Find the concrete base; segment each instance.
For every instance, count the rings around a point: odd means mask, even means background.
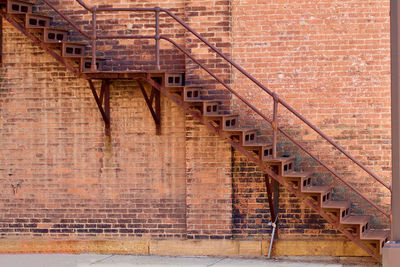
[[[264,256],[268,254],[269,242],[265,241],[233,240],[107,240],[99,241],[91,240],[81,241],[33,240],[20,240],[0,239],[0,253],[85,253],[118,254],[155,255],[186,255],[209,256]],[[272,252],[272,256],[329,256],[340,257],[369,256],[354,243],[350,241],[344,240],[284,240],[280,239],[275,241]]]
[[[400,242],[398,241],[393,241],[386,243],[383,249],[383,267],[396,267],[400,266]]]

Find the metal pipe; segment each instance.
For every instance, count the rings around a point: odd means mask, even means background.
[[[47,0],[42,0],[43,2],[51,8],[60,16],[66,21],[75,29],[83,36],[87,39],[91,39],[90,35],[81,30],[74,22],[67,17],[61,12],[52,4]],[[78,1],[80,0],[76,0]]]
[[[392,240],[400,241],[400,105],[399,107],[400,101],[400,58],[399,60],[400,46],[399,34],[400,28],[400,19],[399,15],[400,11],[400,5],[398,0],[391,0],[390,6],[391,14],[391,110],[392,132],[392,183],[393,189],[391,202],[392,206],[392,211],[391,230]]]
[[[228,90],[237,97],[256,113],[263,119],[268,122],[272,125],[272,121],[268,118],[260,111],[254,106],[245,99],[228,85],[225,83],[210,70],[191,55],[188,51],[171,39],[167,37],[161,35],[160,39],[163,39],[171,43],[187,56],[195,63],[198,65],[211,76]],[[361,197],[382,213],[389,218],[391,216],[381,208],[375,204],[372,200],[365,196],[357,189],[345,180],[338,174],[332,169],[316,157],[302,145],[298,142],[282,129],[279,127],[276,128],[302,150],[315,160],[346,185]]]
[[[97,36],[97,31],[96,29],[97,25],[96,8],[93,8],[92,17],[92,58],[91,71],[96,72],[97,70],[97,66],[96,62],[97,46],[96,42]]]
[[[157,8],[157,10],[155,12],[155,43],[156,41],[155,48],[155,53],[157,70],[160,70],[160,55],[159,51],[160,47],[160,35],[159,18],[159,8]]]
[[[76,0],[79,4],[87,10],[91,12],[92,12],[91,8],[84,3],[84,2],[80,0]]]
[[[277,94],[275,93],[273,93],[274,98],[273,107],[273,122],[272,126],[273,130],[273,158],[276,158],[277,156],[277,140],[278,126],[277,121],[278,105]]]
[[[269,250],[267,258],[271,258],[271,254],[274,240],[275,233],[277,225],[278,216],[276,216],[275,221],[276,222],[271,222],[268,224],[272,226],[271,242],[270,240],[270,243]]]

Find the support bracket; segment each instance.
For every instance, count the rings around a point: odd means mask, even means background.
[[[103,120],[105,124],[106,131],[109,132],[110,128],[110,80],[108,79],[103,79],[101,84],[100,95],[97,94],[97,91],[94,85],[92,80],[88,80],[92,93],[95,99],[97,105],[102,116]]]
[[[156,127],[156,135],[161,135],[161,109],[160,92],[156,88],[152,87],[151,92],[149,97],[141,80],[137,80],[137,82],[139,86],[145,101],[154,120]]]

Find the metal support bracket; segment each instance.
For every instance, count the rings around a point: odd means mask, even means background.
[[[2,67],[3,59],[3,19],[0,15],[0,67]]]
[[[273,228],[268,256],[270,259],[274,239],[278,239],[278,232],[276,231],[278,226],[278,221],[279,189],[279,183],[274,180],[275,179],[270,178],[268,174],[265,174],[264,177],[265,177],[265,181],[267,192],[269,206],[271,218],[271,224],[270,224]],[[272,180],[272,184],[271,184],[270,180]]]
[[[110,129],[110,80],[105,78],[102,82],[100,91],[100,95],[97,94],[97,91],[94,85],[92,80],[88,80],[92,93],[96,101],[96,103],[98,107],[104,121],[105,125],[106,132],[108,133]]]
[[[150,97],[148,97],[148,95],[143,84],[140,80],[136,80],[139,86],[146,103],[153,118],[156,126],[156,135],[161,135],[161,101],[160,92],[156,88],[152,87],[150,95]]]

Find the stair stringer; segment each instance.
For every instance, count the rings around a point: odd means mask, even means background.
[[[6,20],[13,26],[28,38],[34,43],[40,47],[50,55],[57,61],[63,65],[64,66],[75,75],[79,78],[86,78],[86,75],[82,73],[65,59],[54,51],[55,50],[52,50],[50,46],[46,44],[41,40],[28,31],[28,30],[14,19],[12,15],[6,13],[0,9],[0,16],[4,18]]]
[[[288,182],[284,178],[284,177],[275,173],[263,163],[263,161],[256,157],[244,147],[230,139],[228,134],[214,126],[203,116],[189,108],[189,107],[182,99],[178,98],[167,91],[165,87],[155,82],[147,74],[147,78],[142,78],[143,81],[148,83],[162,93],[169,99],[179,106],[187,113],[194,117],[210,131],[226,141],[234,148],[239,151],[250,161],[256,164],[264,174],[267,174],[283,186],[300,200],[317,213],[328,222],[337,230],[344,234],[348,238],[354,242],[376,260],[379,262],[381,261],[381,256],[366,245],[361,240],[359,236],[354,236],[337,221],[319,207],[313,203],[297,190]]]

